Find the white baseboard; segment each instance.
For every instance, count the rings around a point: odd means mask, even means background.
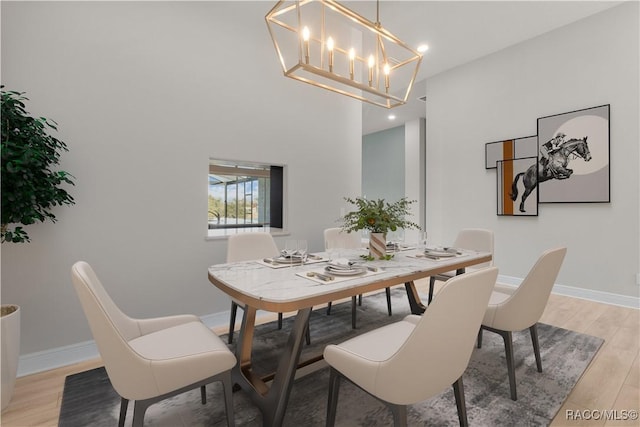
[[[601,291],[579,288],[557,284],[555,284],[551,293],[603,303],[631,308],[640,309],[640,298],[636,297],[616,294]],[[498,282],[506,285],[517,286],[521,283],[523,279],[509,276],[499,275]]]
[[[17,375],[19,377],[49,370],[88,360],[94,359],[100,356],[94,341],[84,342],[20,356]],[[556,284],[553,289],[553,293],[602,303],[640,309],[640,298],[615,294],[599,291],[585,289]],[[215,328],[226,325],[231,311],[225,311],[200,317],[209,328]],[[524,279],[500,275],[497,280],[504,285],[518,286]],[[235,324],[239,325],[242,320],[242,313],[240,309]]]
[[[100,356],[97,347],[93,340],[84,342],[28,354],[20,356],[18,366],[17,377],[28,375],[77,363],[101,357]]]

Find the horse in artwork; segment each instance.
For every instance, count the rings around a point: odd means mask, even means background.
[[[524,172],[518,173],[515,177],[512,184],[512,190],[510,194],[511,200],[515,202],[518,196],[517,184],[521,176],[523,176],[524,191],[521,198],[521,202],[519,208],[520,212],[525,212],[524,205],[526,199],[536,187],[540,183],[548,180],[555,179],[561,180],[570,178],[573,172],[572,169],[567,168],[569,161],[575,158],[581,158],[587,162],[592,159],[587,142],[587,136],[581,139],[571,139],[564,142],[555,150],[549,153],[549,160],[540,157],[536,165],[532,165]]]

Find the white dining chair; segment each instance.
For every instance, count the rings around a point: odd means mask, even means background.
[[[325,245],[325,250],[329,251],[337,249],[357,249],[362,248],[361,234],[357,233],[344,231],[341,227],[326,228],[323,233]],[[351,301],[352,309],[352,328],[356,329],[357,323],[356,319],[357,309],[357,305],[362,305],[362,294],[357,296],[353,296]],[[391,295],[390,288],[386,288],[387,307],[389,316],[392,316],[391,299]],[[332,302],[328,302],[326,314],[330,315],[332,306]]]
[[[361,234],[357,232],[348,232],[339,227],[326,228],[323,233],[325,246],[325,250],[330,250],[335,248],[342,249],[357,249],[362,248]]]
[[[230,235],[228,239],[227,254],[227,262],[236,262],[254,260],[259,260],[265,258],[271,258],[279,256],[280,252],[271,234],[264,232],[250,232]],[[232,344],[235,327],[235,323],[238,307],[242,307],[242,303],[232,298],[228,338],[228,343]],[[277,323],[278,329],[282,329],[283,317],[283,313],[278,313],[278,319]],[[310,345],[310,333],[307,328],[306,335],[306,342]]]
[[[484,252],[490,252],[493,258],[494,250],[494,233],[490,230],[469,228],[460,230],[452,246],[458,249],[466,249]],[[435,275],[430,277],[428,300],[429,304],[433,298],[434,290],[436,281],[446,281],[457,274],[455,270]],[[467,269],[467,271],[472,271],[475,269],[484,268],[493,265],[493,260]]]
[[[88,263],[80,261],[71,266],[72,280],[112,386],[121,397],[119,427],[124,425],[129,400],[135,401],[132,425],[136,427],[142,426],[147,408],[154,403],[196,388],[201,388],[202,403],[206,403],[205,384],[220,381],[223,386],[228,427],[234,425],[231,372],[236,363],[236,358],[223,341],[194,315],[182,315],[145,319],[135,319],[124,314],[115,304]]]
[[[538,372],[542,372],[542,368],[537,329],[537,324],[546,306],[551,291],[563,262],[567,249],[563,247],[545,251],[540,257],[520,285],[516,288],[497,284],[493,291],[480,329],[478,333],[477,346],[481,349],[483,329],[499,334],[504,341],[511,398],[514,402],[517,398],[512,332],[529,329],[531,336]]]
[[[455,277],[449,280],[421,316],[411,315],[400,321],[363,334],[338,345],[328,345],[324,351],[324,359],[331,366],[326,426],[335,425],[340,379],[345,378],[387,405],[392,410],[395,426],[407,426],[406,406],[428,399],[440,393],[449,386],[453,386],[460,425],[468,425],[467,419],[462,376],[467,366],[473,350],[475,338],[498,274],[498,268],[491,267]]]
[[[259,260],[265,258],[271,258],[279,256],[280,252],[271,234],[264,232],[250,232],[230,235],[228,239],[227,254],[226,263],[254,260]],[[232,344],[235,327],[235,323],[238,306],[243,307],[241,302],[232,299],[228,338],[228,343]],[[283,314],[278,312],[278,329],[282,329],[282,322]]]

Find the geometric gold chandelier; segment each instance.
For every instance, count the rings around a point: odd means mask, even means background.
[[[379,21],[379,2],[377,6],[376,23],[372,22],[333,0],[281,0],[270,10],[265,19],[285,76],[386,108],[392,108],[406,103],[418,72],[423,55],[413,49],[382,27]]]

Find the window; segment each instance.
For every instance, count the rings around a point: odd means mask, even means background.
[[[276,228],[282,228],[283,182],[283,166],[264,165],[218,160],[211,159],[209,164],[208,185],[208,228],[211,235],[213,230],[246,229],[268,226]]]

